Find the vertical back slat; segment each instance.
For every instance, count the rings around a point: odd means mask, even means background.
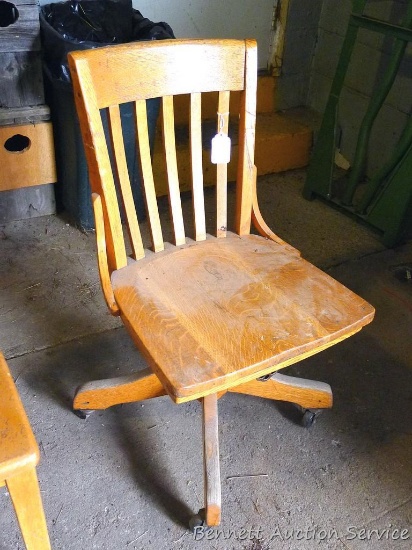
[[[170,207],[176,246],[186,244],[185,235],[179,184],[177,165],[175,134],[174,121],[173,96],[162,96],[163,124],[163,131],[165,150],[168,179],[169,197]]]
[[[133,197],[125,152],[119,105],[114,105],[107,108],[109,129],[114,159],[113,158],[116,176],[119,183],[122,200],[126,217],[126,222],[134,259],[140,259],[145,255]]]
[[[226,237],[227,227],[227,164],[217,164],[216,193],[216,238],[222,238]],[[219,92],[218,109],[217,132],[227,136],[228,133],[229,113],[230,93],[229,91]]]
[[[203,177],[202,148],[201,108],[201,93],[192,93],[190,105],[190,134],[191,156],[192,178],[192,197],[195,237],[196,241],[206,240],[205,207],[204,200]]]
[[[239,136],[239,155],[237,181],[236,221],[235,222],[236,232],[240,235],[250,234],[250,232],[254,187],[254,179],[255,175],[254,162],[255,135],[256,113],[257,69],[257,57],[256,53],[257,47],[255,40],[245,40],[246,51],[245,60],[245,90],[241,92],[240,113]]]
[[[137,132],[139,146],[140,160],[142,172],[146,203],[153,249],[156,253],[164,249],[164,244],[156,196],[151,158],[147,118],[146,100],[139,100],[135,102],[135,109]]]

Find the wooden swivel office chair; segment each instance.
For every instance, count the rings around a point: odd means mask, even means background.
[[[254,157],[257,69],[257,49],[254,40],[175,40],[129,44],[69,54],[75,96],[89,168],[95,217],[99,268],[104,295],[112,315],[120,315],[136,345],[145,357],[150,368],[126,377],[90,382],[78,389],[73,408],[85,410],[103,409],[117,404],[151,398],[168,394],[176,404],[200,398],[203,407],[205,486],[205,506],[200,518],[210,526],[219,525],[221,507],[218,438],[217,400],[228,391],[293,402],[306,409],[331,407],[333,394],[327,384],[289,377],[275,372],[329,347],[352,335],[373,319],[374,311],[370,305],[330,277],[300,257],[299,252],[277,237],[262,220],[257,201]],[[215,229],[213,236],[206,234],[202,165],[201,92],[218,91],[218,132],[226,136],[228,130],[230,91],[240,91],[238,166],[235,232],[227,232],[227,164],[217,164]],[[149,146],[145,99],[162,97],[162,121],[174,244],[164,243],[155,191]],[[134,102],[145,198],[152,243],[151,250],[144,250],[131,192],[123,144],[119,104]],[[190,94],[190,137],[193,190],[194,240],[187,238],[180,197],[175,140],[173,95]],[[111,138],[106,142],[99,109],[107,110]],[[251,221],[262,236],[250,235]],[[123,236],[121,214],[125,220],[127,239]]]

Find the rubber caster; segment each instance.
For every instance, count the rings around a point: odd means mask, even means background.
[[[307,409],[301,412],[303,412],[301,419],[301,425],[305,428],[310,428],[316,421],[322,410]]]
[[[207,527],[205,515],[205,509],[200,509],[198,513],[192,516],[189,521],[189,528],[192,533],[195,533],[196,529],[197,528],[201,527],[205,528]]]
[[[73,413],[78,417],[81,419],[86,420],[94,411],[95,410],[73,409]]]

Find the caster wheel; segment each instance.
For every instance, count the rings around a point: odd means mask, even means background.
[[[194,533],[196,528],[199,527],[206,527],[205,513],[205,509],[200,509],[198,513],[192,516],[189,521],[189,527],[190,531]]]
[[[93,410],[75,409],[73,409],[73,413],[81,419],[85,420],[95,411]]]
[[[307,409],[303,411],[303,416],[302,414],[301,422],[302,426],[306,428],[310,428],[316,421],[317,418],[321,412],[320,410]]]

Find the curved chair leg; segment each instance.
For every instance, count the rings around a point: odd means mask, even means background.
[[[11,477],[6,480],[6,485],[10,494],[22,534],[27,550],[49,550],[51,549],[43,507],[35,468],[29,468],[16,475]]]
[[[87,415],[87,410],[105,409],[114,405],[138,401],[148,399],[165,395],[166,393],[158,377],[148,368],[126,376],[89,382],[79,387],[76,392],[73,404],[75,410],[83,410]]]
[[[276,372],[271,375],[262,379],[254,380],[247,382],[231,388],[228,391],[236,393],[241,393],[274,400],[286,401],[299,405],[303,408],[308,409],[328,408],[332,407],[333,401],[332,391],[329,385],[323,382],[314,381],[285,375]]]

